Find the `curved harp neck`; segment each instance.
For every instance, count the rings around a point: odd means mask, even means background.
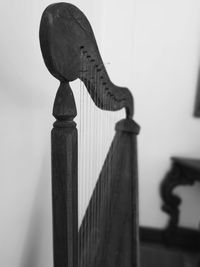
[[[57,3],[47,7],[43,14],[40,27],[40,43],[43,56],[45,63],[51,74],[61,81],[72,81],[78,78],[82,80],[95,104],[101,109],[115,111],[125,108],[128,119],[133,116],[133,98],[128,88],[115,86],[110,80],[100,55],[94,35],[90,24],[84,14],[76,7],[68,3]]]

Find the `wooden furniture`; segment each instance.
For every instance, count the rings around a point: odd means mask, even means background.
[[[138,255],[139,241],[138,232],[137,161],[136,136],[139,131],[139,126],[132,120],[133,112],[133,98],[128,88],[115,86],[109,78],[99,52],[92,29],[85,15],[74,5],[66,3],[59,3],[48,6],[42,16],[40,28],[40,41],[43,58],[49,71],[60,83],[54,103],[53,114],[56,120],[52,133],[52,188],[53,210],[53,235],[54,267],[80,267],[84,266],[91,267],[138,267]],[[85,87],[96,106],[103,111],[116,111],[124,108],[127,116],[115,125],[116,133],[101,170],[88,205],[82,224],[78,230],[78,157],[77,127],[74,119],[77,113],[75,100],[69,82],[79,79],[84,83]]]
[[[179,220],[179,205],[181,204],[181,200],[178,196],[173,193],[173,191],[177,186],[184,185],[193,185],[195,181],[200,181],[200,160],[196,159],[185,158],[173,157],[171,167],[162,182],[160,187],[161,197],[163,201],[162,210],[170,215],[168,223],[165,233],[166,238],[170,243],[171,238],[173,239],[174,234],[177,232]]]
[[[200,181],[200,160],[183,158],[173,157],[170,169],[161,183],[160,192],[163,203],[161,209],[169,215],[169,219],[165,228],[161,229],[144,227],[140,227],[140,241],[141,267],[147,267],[152,266],[157,267],[161,266],[172,267],[186,267],[184,266],[196,267],[200,266],[200,258],[199,254],[200,248],[200,231],[198,230],[188,228],[179,226],[179,214],[180,216],[179,206],[181,203],[181,198],[176,195],[173,191],[175,188],[181,185],[193,185],[195,181]]]
[[[169,215],[169,219],[165,228],[161,229],[156,228],[140,227],[140,243],[141,267],[157,266],[176,267],[186,267],[184,266],[196,267],[200,266],[200,258],[199,254],[200,248],[200,231],[198,230],[188,228],[179,226],[179,214],[180,216],[179,206],[181,203],[181,198],[176,195],[173,191],[175,188],[181,185],[193,185],[196,181],[200,181],[200,160],[184,158],[173,157],[170,169],[162,181],[160,188],[160,193],[163,203],[161,209]]]

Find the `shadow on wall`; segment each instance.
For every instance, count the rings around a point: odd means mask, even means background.
[[[22,254],[21,262],[20,267],[30,267],[49,266],[49,267],[53,266],[52,253],[52,233],[51,228],[52,222],[51,206],[51,191],[50,187],[51,179],[49,161],[49,151],[46,149],[46,153],[43,159],[41,170],[41,174],[39,178],[37,187],[36,188],[34,201],[33,203],[30,221],[24,244],[24,250]]]

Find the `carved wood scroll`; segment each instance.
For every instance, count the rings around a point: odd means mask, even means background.
[[[170,169],[163,180],[161,184],[160,190],[162,201],[163,199],[162,210],[165,211],[170,217],[165,232],[165,237],[167,242],[170,243],[170,240],[173,240],[173,236],[177,234],[175,233],[178,231],[179,215],[180,214],[179,207],[181,203],[181,198],[172,191],[178,186],[183,185],[193,185],[196,181],[200,181],[200,160],[196,159],[183,158],[173,157],[172,160],[172,164]]]
[[[78,8],[71,4],[65,3],[59,3],[57,4],[53,4],[47,7],[42,16],[40,27],[40,41],[43,57],[46,65],[52,75],[62,82],[67,82],[72,81],[78,78],[82,80],[85,84],[87,89],[96,105],[100,108],[106,110],[118,110],[124,107],[127,113],[127,117],[131,118],[133,115],[133,98],[128,88],[115,86],[110,80],[100,55],[92,29],[86,17]]]

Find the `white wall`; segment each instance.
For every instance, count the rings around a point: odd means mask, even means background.
[[[166,222],[166,216],[161,212],[158,191],[158,185],[169,165],[169,157],[173,155],[200,157],[200,121],[192,117],[199,63],[200,9],[200,2],[196,0],[151,0],[139,0],[109,1],[77,0],[72,2],[81,8],[89,18],[96,34],[104,60],[107,64],[108,70],[114,83],[128,86],[134,94],[136,109],[136,119],[140,124],[142,128],[139,140],[140,206],[141,224],[162,227]],[[0,266],[13,267],[35,267],[52,266],[51,198],[50,193],[50,140],[49,135],[53,119],[51,114],[54,97],[59,83],[49,74],[44,65],[39,46],[38,33],[40,18],[45,7],[55,1],[21,0],[19,1],[5,1],[1,3],[0,31],[1,35],[0,64],[0,105],[1,109],[0,154],[1,169],[0,188],[0,211],[1,215],[0,226]],[[182,223],[186,225],[195,226],[198,219],[192,220],[196,213],[199,201],[199,188],[184,191],[185,207],[195,205],[195,207],[184,212]]]
[[[169,167],[170,162],[169,158],[174,155],[200,158],[200,145],[199,141],[200,131],[200,120],[192,117],[194,108],[194,104],[200,59],[200,19],[199,15],[200,7],[200,2],[195,0],[191,1],[187,0],[181,1],[158,1],[154,0],[152,1],[137,1],[136,18],[135,47],[133,56],[134,64],[133,74],[134,78],[133,85],[136,102],[136,116],[142,127],[139,143],[140,173],[140,193],[141,215],[141,223],[147,225],[156,225],[161,226],[165,224],[166,218],[159,210],[160,206],[158,191],[158,186],[166,171]],[[185,190],[183,207],[184,206],[183,218],[181,218],[181,224],[196,227],[200,216],[199,201],[199,187],[197,188]]]

